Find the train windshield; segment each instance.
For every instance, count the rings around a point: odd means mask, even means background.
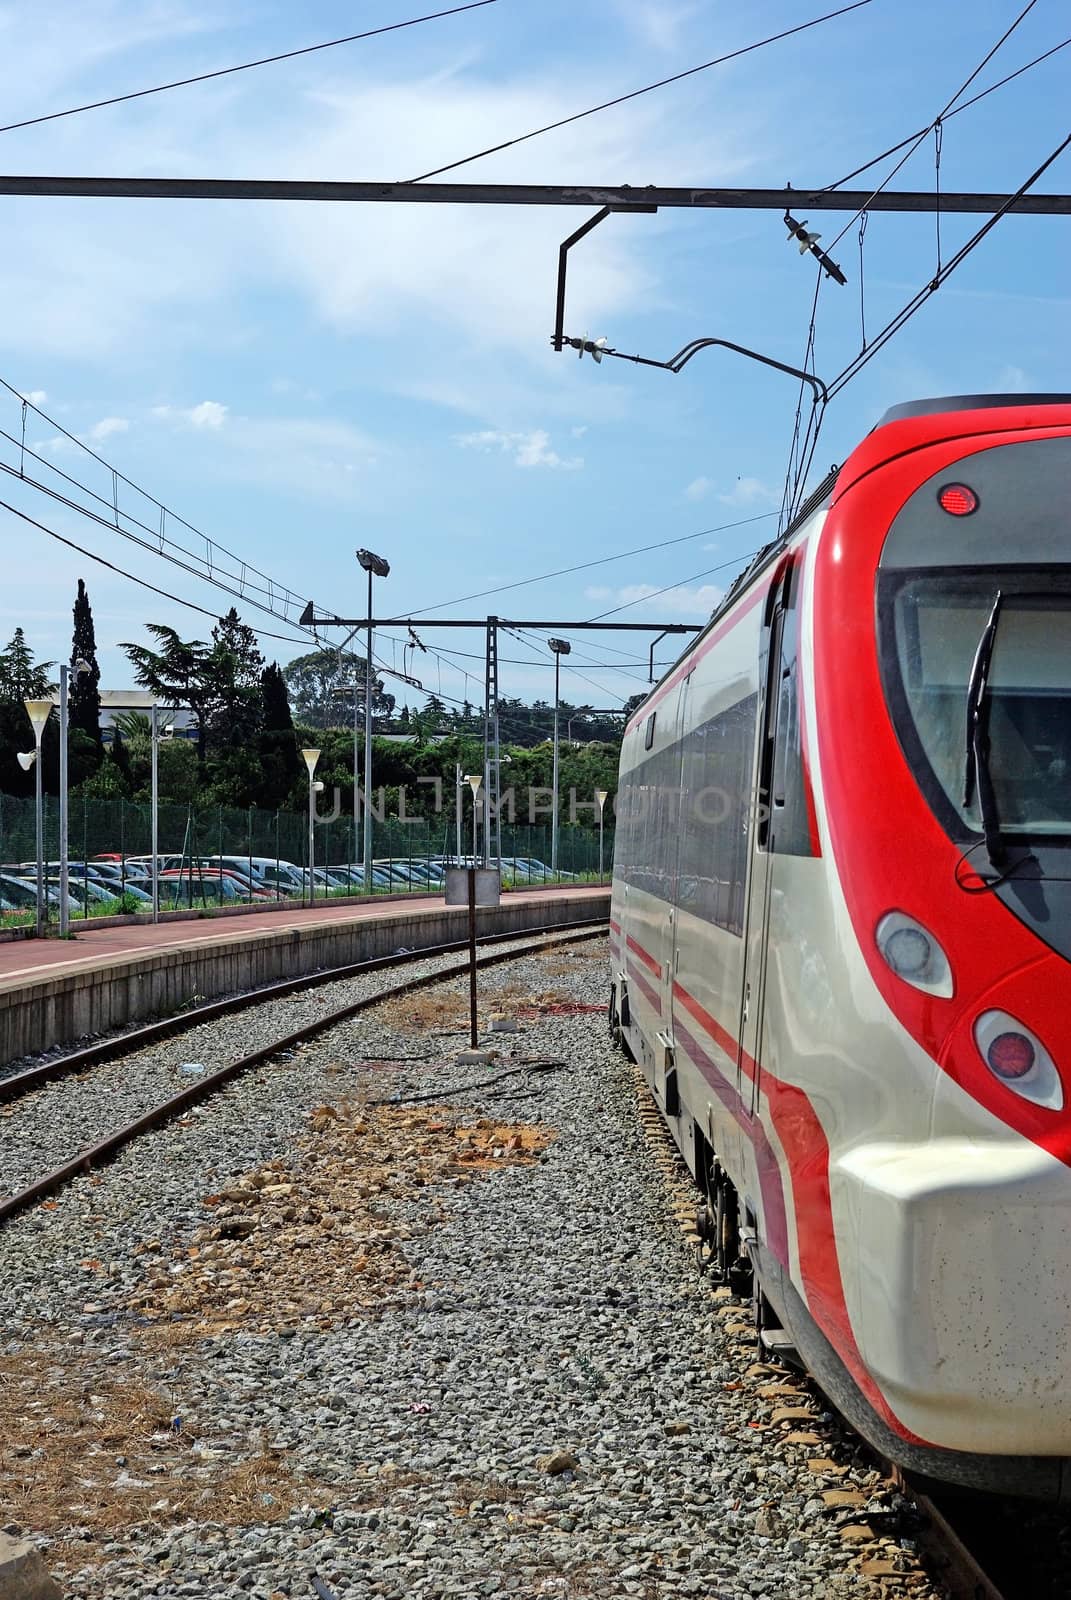
[[[885,637],[883,655],[889,697],[901,742],[936,812],[956,836],[983,832],[983,817],[969,749],[972,669],[999,595],[996,620],[986,642],[991,648],[982,712],[989,743],[985,758],[991,798],[989,819],[1008,839],[1045,838],[1071,844],[1071,582],[1066,568],[1015,573],[1005,568],[980,574],[948,571],[900,572],[879,599]]]

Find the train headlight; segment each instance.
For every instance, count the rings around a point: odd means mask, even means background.
[[[1064,1100],[1062,1082],[1051,1056],[1039,1039],[1019,1021],[1006,1012],[991,1010],[980,1014],[974,1025],[975,1042],[988,1068],[1001,1083],[1027,1100],[1053,1110],[1061,1110]]]
[[[886,914],[878,924],[875,937],[879,951],[892,972],[915,988],[942,998],[951,998],[954,990],[951,968],[944,951],[932,934],[913,918],[898,910]]]

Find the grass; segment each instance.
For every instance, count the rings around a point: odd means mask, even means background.
[[[168,1526],[191,1520],[245,1527],[280,1520],[308,1498],[308,1483],[294,1477],[281,1454],[261,1448],[241,1459],[232,1451],[197,1450],[198,1432],[187,1417],[176,1430],[173,1424],[173,1403],[138,1381],[102,1375],[92,1349],[40,1345],[0,1359],[0,1506],[3,1520],[56,1537],[64,1554],[84,1562],[93,1550],[73,1529],[87,1530],[92,1540],[104,1540],[141,1525]]]

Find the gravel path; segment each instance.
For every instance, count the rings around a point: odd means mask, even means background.
[[[375,1012],[335,1029],[288,1061],[248,1075],[175,1128],[159,1131],[0,1234],[0,1307],[5,1327],[0,1399],[23,1382],[22,1414],[41,1412],[40,1434],[15,1451],[15,1472],[36,1483],[11,1521],[48,1540],[46,1555],[69,1600],[186,1596],[312,1597],[314,1572],[339,1600],[449,1600],[482,1596],[820,1600],[932,1593],[896,1523],[902,1504],[804,1386],[756,1362],[743,1308],[700,1278],[674,1212],[675,1195],[640,1125],[634,1073],[609,1047],[601,1014],[537,1015],[503,1049],[562,1061],[561,1071],[523,1071],[506,1080],[442,1061],[442,1029],[464,992],[454,983],[441,1017],[413,1008],[413,1033]],[[482,977],[482,993],[511,1012],[526,995],[601,1007],[606,992],[604,944],[519,961]],[[228,1276],[242,1258],[268,1298],[231,1301],[232,1329],[203,1338],[187,1321],[145,1323],[144,1308],[161,1287]],[[46,1523],[39,1516],[62,1431],[91,1443]],[[327,1294],[316,1317],[270,1319],[300,1281]],[[452,1154],[485,1118],[488,1159],[457,1178]],[[371,1102],[399,1094],[435,1095],[427,1110],[376,1111]],[[339,1213],[332,1216],[321,1183],[329,1149],[339,1175]],[[371,1286],[361,1310],[337,1310],[362,1272]],[[361,1062],[431,1051],[440,1059],[369,1067]],[[201,1059],[188,1038],[166,1045],[170,1060]],[[347,1226],[361,1230],[360,1256],[339,1246]],[[138,1515],[104,1518],[125,1492]],[[480,1086],[448,1100],[443,1091],[483,1076]],[[349,1157],[362,1141],[375,1151],[363,1165]],[[319,1164],[308,1142],[318,1127],[325,1152]],[[231,1024],[248,1034],[253,1014]]]
[[[40,1176],[239,1055],[307,1025],[325,1013],[377,993],[382,988],[457,964],[464,957],[455,952],[301,992],[198,1026],[71,1077],[56,1079],[9,1105],[0,1105],[3,1159],[0,1174],[0,1198],[14,1194]],[[0,1081],[42,1058],[20,1062],[0,1071]],[[488,947],[482,953],[523,947],[527,941],[522,939]]]

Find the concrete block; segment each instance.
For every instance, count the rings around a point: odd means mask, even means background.
[[[0,1600],[63,1600],[62,1590],[48,1572],[41,1555],[30,1542],[13,1538],[0,1531]]]

